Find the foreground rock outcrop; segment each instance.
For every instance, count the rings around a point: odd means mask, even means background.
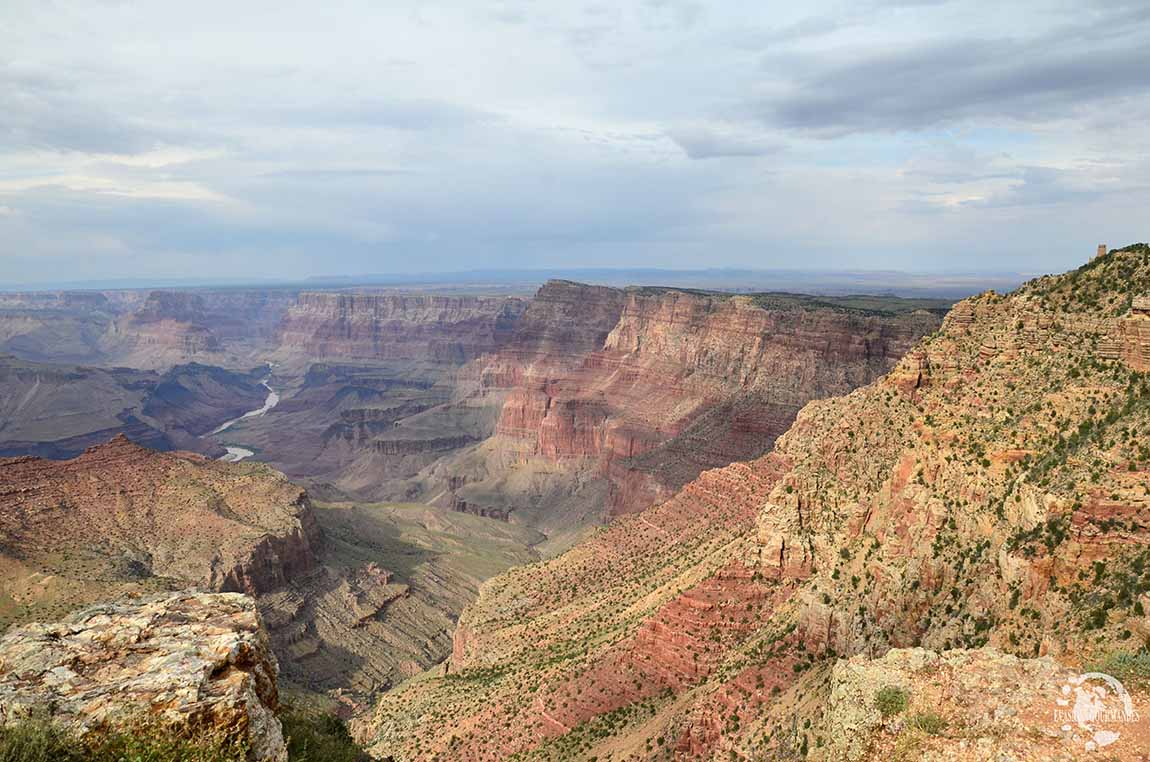
[[[275,715],[278,705],[277,664],[261,626],[253,600],[241,594],[179,593],[87,608],[55,624],[30,624],[11,629],[0,638],[0,725],[42,715],[81,734],[104,729],[132,729],[140,723],[156,724],[180,732],[236,737],[248,745],[251,762],[286,762],[287,752],[280,722]]]

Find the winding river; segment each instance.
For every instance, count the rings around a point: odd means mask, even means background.
[[[260,383],[268,390],[268,394],[262,407],[248,412],[224,423],[211,432],[212,435],[217,435],[227,430],[237,423],[246,419],[263,416],[276,406],[280,400],[280,395],[270,385],[267,378]],[[234,446],[225,446],[227,453],[218,460],[228,462],[238,462],[253,455],[253,451],[242,447]]]

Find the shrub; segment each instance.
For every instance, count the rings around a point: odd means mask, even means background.
[[[1118,679],[1127,687],[1150,688],[1150,652],[1144,649],[1136,653],[1112,653],[1089,665],[1088,671],[1105,673]]]
[[[909,693],[904,689],[894,686],[885,686],[876,692],[875,699],[875,705],[885,719],[905,711],[909,703]]]
[[[36,717],[0,729],[0,762],[247,762],[247,745],[238,738],[203,733],[192,735],[174,733],[157,725],[145,723],[129,730],[90,733],[82,739],[46,719]],[[325,715],[311,715],[288,712],[282,719],[291,762],[363,762],[369,759],[354,743],[345,725],[337,718]]]
[[[288,711],[282,718],[284,734],[288,744],[289,758],[292,762],[359,762],[370,759],[354,742],[345,724],[339,718],[325,714],[314,714]]]
[[[938,735],[946,728],[948,724],[945,719],[932,712],[914,714],[910,721],[910,726],[928,735]]]
[[[247,749],[239,739],[200,734],[195,736],[179,735],[149,724],[127,731],[94,732],[82,739],[42,718],[33,718],[0,729],[0,762],[245,762]]]

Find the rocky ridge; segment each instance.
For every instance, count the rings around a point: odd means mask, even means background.
[[[38,615],[44,606],[50,614],[126,592],[169,586],[198,586],[222,592],[264,593],[314,568],[318,532],[307,493],[264,465],[225,464],[188,453],[160,453],[139,447],[120,435],[106,445],[94,446],[70,461],[50,461],[32,457],[0,459],[0,537],[8,617],[23,621]]]

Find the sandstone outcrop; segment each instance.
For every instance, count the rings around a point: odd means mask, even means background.
[[[241,594],[178,593],[98,606],[75,613],[59,623],[16,626],[0,637],[0,725],[46,714],[50,720],[83,734],[104,729],[132,729],[141,723],[157,724],[174,732],[220,734],[242,740],[248,746],[251,762],[287,762],[287,752],[281,726],[275,714],[278,706],[277,666],[252,600]]]
[[[1119,355],[1128,365],[1136,370],[1144,372],[1150,371],[1150,296],[1140,295],[1133,299],[1130,312],[1125,318],[1119,321],[1118,332],[1120,337],[1117,341]]]
[[[893,649],[877,660],[861,656],[837,662],[831,669],[826,712],[817,731],[827,742],[810,753],[811,760],[831,762],[876,762],[898,757],[933,761],[949,760],[1050,759],[1138,759],[1150,742],[1150,702],[1143,691],[1121,688],[1102,677],[1091,677],[1064,667],[1049,657],[1023,659],[988,648],[938,653],[922,649]],[[898,691],[907,698],[906,707],[884,718],[875,699],[883,689]]]

